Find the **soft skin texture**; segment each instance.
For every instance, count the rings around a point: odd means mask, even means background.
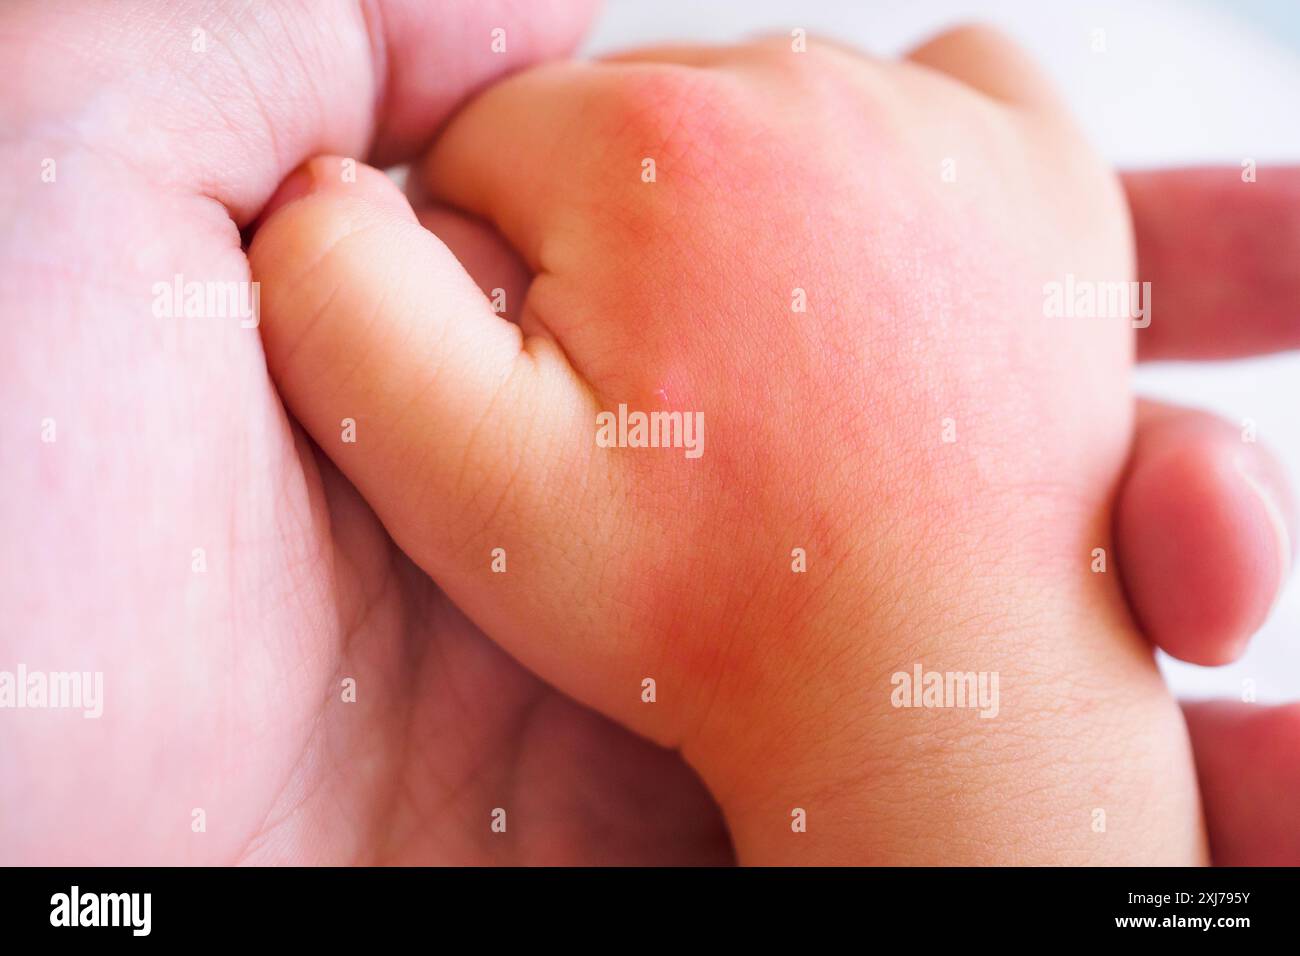
[[[1295,866],[1300,859],[1300,829],[1296,825],[1295,802],[1300,786],[1300,705],[1264,706],[1226,701],[1189,703],[1185,708],[1195,750],[1214,859],[1217,865],[1234,866],[1256,865]]]
[[[1224,664],[1239,656],[1274,604],[1290,570],[1296,523],[1285,476],[1279,464],[1255,443],[1242,441],[1242,430],[1206,414],[1192,413],[1146,402],[1138,409],[1145,426],[1139,433],[1131,469],[1117,511],[1117,542],[1123,555],[1125,584],[1135,613],[1145,633],[1169,653],[1186,661],[1209,665]]]
[[[732,859],[716,806],[679,757],[652,746],[545,685],[494,646],[401,553],[360,498],[288,417],[267,375],[258,333],[231,320],[166,321],[151,315],[152,284],[180,273],[194,280],[248,280],[239,234],[304,158],[328,149],[392,160],[421,147],[466,94],[506,72],[571,50],[591,13],[588,3],[169,3],[36,3],[0,4],[0,169],[0,300],[9,339],[0,376],[1,594],[9,618],[0,632],[0,668],[104,671],[104,716],[94,721],[68,711],[0,710],[0,864],[363,863],[710,863]],[[489,52],[489,29],[506,25],[509,55]],[[510,808],[507,833],[491,833],[491,810]],[[341,703],[342,678],[357,679],[357,703]],[[57,441],[41,443],[42,419],[56,420]],[[40,181],[45,157],[57,160],[56,182]],[[206,30],[206,54],[191,53],[194,29]],[[207,572],[191,572],[196,547],[206,549]],[[206,810],[206,832],[192,831],[193,809]]]
[[[466,14],[439,3],[169,4],[164,18],[154,4],[7,3],[0,6],[2,129],[0,312],[9,319],[0,385],[0,569],[8,625],[0,630],[0,665],[104,668],[107,702],[101,722],[54,712],[0,712],[0,863],[363,862],[724,862],[732,857],[717,809],[682,763],[544,685],[486,640],[400,552],[357,495],[286,415],[249,332],[200,320],[185,332],[149,317],[149,286],[183,268],[191,278],[247,278],[236,236],[295,162],[322,149],[401,160],[427,140],[463,94],[504,71],[568,48],[588,11],[583,4],[474,5]],[[1238,790],[1276,812],[1227,820],[1214,845],[1244,862],[1261,843],[1245,824],[1296,832],[1288,783],[1267,764],[1231,765],[1222,779],[1212,778],[1202,766],[1203,783],[1222,795]],[[484,288],[509,287],[511,308],[523,299],[519,265],[489,230],[448,210],[418,208]],[[1233,750],[1241,728],[1208,718],[1191,724],[1198,744]],[[509,25],[510,54],[490,55],[473,40],[497,22]],[[487,814],[498,804],[511,808],[508,834],[490,834]],[[358,677],[358,704],[341,705],[336,683],[344,674]],[[208,576],[197,582],[188,571],[194,546],[207,548]],[[56,417],[58,443],[39,444],[35,422]],[[205,59],[186,56],[196,27],[208,31]],[[57,184],[40,183],[41,159],[58,158]],[[207,833],[191,832],[191,808],[207,808]],[[1293,764],[1300,740],[1294,733],[1277,752]],[[1193,282],[1209,273],[1193,268],[1178,281]]]
[[[1239,356],[1277,349],[1300,347],[1300,271],[1294,266],[1300,259],[1300,167],[1258,167],[1253,181],[1244,181],[1242,168],[1133,171],[1124,177],[1139,247],[1141,279],[1152,282],[1162,319],[1139,336],[1139,354],[1145,358],[1218,358]]]
[[[876,63],[821,44],[798,56],[783,41],[724,49],[663,49],[602,64],[546,67],[493,87],[450,124],[419,174],[429,196],[494,222],[536,275],[516,328],[493,314],[400,197],[373,178],[356,192],[316,169],[317,190],[273,215],[252,245],[253,272],[263,280],[267,363],[296,415],[362,491],[399,544],[489,633],[544,678],[654,740],[682,748],[724,807],[741,859],[756,862],[1201,862],[1205,852],[1186,729],[1126,611],[1116,575],[1090,573],[1091,549],[1109,546],[1109,503],[1129,450],[1133,337],[1128,319],[1046,319],[1042,287],[1067,275],[1117,282],[1135,274],[1123,193],[1066,122],[1032,68],[997,36],[976,29],[946,36],[904,64]],[[594,415],[617,404],[705,412],[708,450],[695,462],[675,450],[596,449]],[[927,669],[998,671],[1003,694],[999,718],[984,722],[973,711],[892,709],[890,675],[921,662]],[[341,418],[365,422],[365,442],[339,444]],[[791,834],[793,807],[809,811],[809,833]],[[794,547],[808,549],[808,573],[791,573]],[[490,572],[495,547],[509,553],[508,574]],[[808,313],[791,312],[792,289],[807,290]],[[658,681],[657,703],[641,701],[642,678]],[[957,158],[957,183],[940,180],[945,158]],[[656,159],[657,181],[641,181],[642,158]]]
[[[1246,436],[1244,422],[1228,423],[1200,411],[1147,401],[1138,404],[1137,431],[1130,466],[1116,510],[1116,541],[1127,595],[1146,636],[1168,654],[1197,664],[1219,664],[1238,658],[1276,600],[1294,561],[1296,512],[1287,476],[1261,435]],[[1134,223],[1140,280],[1150,282],[1156,304],[1152,323],[1137,334],[1139,360],[1214,359],[1295,348],[1300,341],[1300,272],[1295,266],[1300,239],[1300,167],[1259,167],[1252,182],[1236,167],[1133,171],[1122,176]]]

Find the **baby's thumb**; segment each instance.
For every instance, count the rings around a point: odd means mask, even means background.
[[[250,250],[253,278],[259,283],[262,333],[268,367],[285,404],[320,446],[354,483],[407,554],[472,608],[474,584],[488,574],[492,549],[550,537],[541,517],[556,511],[542,482],[555,479],[557,449],[575,446],[585,396],[559,349],[545,339],[524,339],[519,329],[502,318],[443,243],[420,225],[404,196],[382,172],[347,160],[321,156],[293,174],[270,205]],[[546,472],[528,463],[552,462]]]

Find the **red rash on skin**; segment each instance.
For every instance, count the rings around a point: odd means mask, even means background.
[[[629,377],[658,370],[643,389],[628,383],[634,394],[672,395],[671,409],[705,412],[706,438],[704,458],[689,461],[679,450],[633,450],[620,455],[646,512],[672,527],[672,535],[646,533],[649,554],[641,567],[627,569],[625,602],[649,610],[643,624],[657,638],[652,655],[688,686],[713,688],[726,672],[736,694],[758,681],[765,645],[738,636],[775,625],[794,640],[833,572],[844,560],[877,561],[888,551],[888,530],[872,529],[870,511],[916,510],[927,471],[945,475],[955,450],[937,444],[941,410],[970,423],[965,407],[979,404],[979,393],[938,397],[934,385],[914,378],[910,368],[934,362],[923,354],[952,347],[943,341],[911,341],[915,299],[908,290],[906,267],[892,262],[839,262],[833,252],[822,262],[761,270],[758,263],[788,260],[779,226],[763,233],[719,275],[696,266],[699,250],[675,241],[657,262],[672,283],[623,287],[625,325],[611,331],[636,338],[623,348],[648,358],[630,367]],[[867,289],[853,310],[818,295],[818,276],[842,275],[856,265]],[[941,485],[917,519],[925,523],[962,510],[962,491]],[[720,231],[717,238],[692,230],[690,242],[737,242],[728,234],[744,230],[730,215],[701,216],[703,229]],[[805,314],[790,311],[790,289],[813,286],[813,303]],[[889,477],[907,457],[919,451],[932,467],[910,462],[901,482]],[[793,574],[791,548],[808,552],[809,573]],[[756,198],[772,194],[760,171],[750,174]],[[780,516],[786,527],[755,526],[754,514]],[[735,567],[751,569],[748,587],[730,586]],[[685,560],[673,542],[692,541],[691,560]],[[761,280],[725,282],[732,269]],[[843,499],[860,519],[845,525]],[[703,282],[711,284],[700,296],[682,292]],[[701,319],[696,302],[717,303]],[[935,440],[928,446],[916,437],[927,430]],[[876,464],[843,468],[852,459]]]
[[[548,385],[572,374],[582,422],[562,421],[545,453],[549,478],[507,489],[537,541],[536,577],[513,579],[489,595],[474,570],[445,564],[454,588],[538,674],[641,733],[682,747],[725,808],[740,845],[764,846],[753,859],[789,858],[771,823],[806,798],[840,803],[834,827],[896,859],[899,845],[965,846],[969,858],[1135,860],[1149,844],[1175,863],[1196,861],[1200,848],[1194,781],[1181,718],[1124,606],[1117,578],[1089,574],[1089,547],[1108,544],[1108,505],[1132,435],[1132,320],[1049,318],[1043,285],[1068,276],[1123,282],[1132,272],[1132,243],[1119,183],[1067,123],[937,75],[823,51],[797,56],[777,43],[682,55],[713,69],[648,63],[559,66],[521,76],[488,92],[449,126],[427,165],[441,198],[470,212],[487,210],[538,271],[529,304],[570,361],[564,368],[542,365]],[[932,667],[1001,672],[1015,695],[995,736],[955,715],[900,716],[890,707],[889,671],[919,660]],[[705,413],[705,453],[693,461],[679,448],[591,449],[591,413],[619,406]],[[1099,787],[1126,810],[1106,846],[1095,845],[1076,811]],[[959,748],[965,790],[937,795],[916,766],[947,774],[956,764],[940,744]],[[673,706],[649,708],[627,690],[648,674]],[[940,161],[960,144],[960,181],[940,183]],[[1030,832],[1025,854],[998,843],[1009,832]],[[1127,755],[1126,774],[1105,778],[1118,746]],[[807,573],[791,570],[794,547],[808,551]],[[791,311],[793,289],[807,290],[808,312]],[[640,178],[644,157],[656,159],[655,182]],[[999,836],[974,848],[971,827]],[[956,441],[943,439],[944,418],[955,420]]]

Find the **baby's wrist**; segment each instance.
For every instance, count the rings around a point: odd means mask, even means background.
[[[958,652],[931,654],[864,672],[855,689],[843,683],[823,699],[839,702],[823,708],[806,699],[807,714],[752,724],[751,744],[723,760],[706,751],[695,762],[724,809],[740,861],[757,864],[1121,864],[1139,862],[1184,865],[1206,862],[1197,791],[1181,712],[1165,689],[1138,634],[1100,636],[1094,627],[1045,641],[1023,633],[944,638]],[[990,663],[986,670],[970,668],[972,652]]]

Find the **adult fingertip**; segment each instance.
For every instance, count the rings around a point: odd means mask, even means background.
[[[1269,533],[1273,543],[1274,587],[1274,602],[1281,592],[1290,573],[1293,557],[1294,511],[1289,490],[1284,480],[1279,482],[1275,463],[1270,460],[1260,461],[1258,455],[1243,453],[1234,458],[1234,466],[1248,493],[1253,496],[1263,519],[1262,524]]]
[[[1217,700],[1184,703],[1183,707],[1193,747],[1213,862],[1217,866],[1294,865],[1300,862],[1300,817],[1295,812],[1295,795],[1300,784],[1300,704],[1294,703],[1272,706]]]
[[[1274,461],[1260,445],[1243,448],[1239,435],[1226,424],[1197,412],[1152,417],[1140,435],[1116,511],[1116,531],[1125,584],[1135,615],[1153,643],[1178,659],[1204,665],[1222,665],[1239,657],[1269,613],[1285,581],[1290,563],[1289,496]]]

